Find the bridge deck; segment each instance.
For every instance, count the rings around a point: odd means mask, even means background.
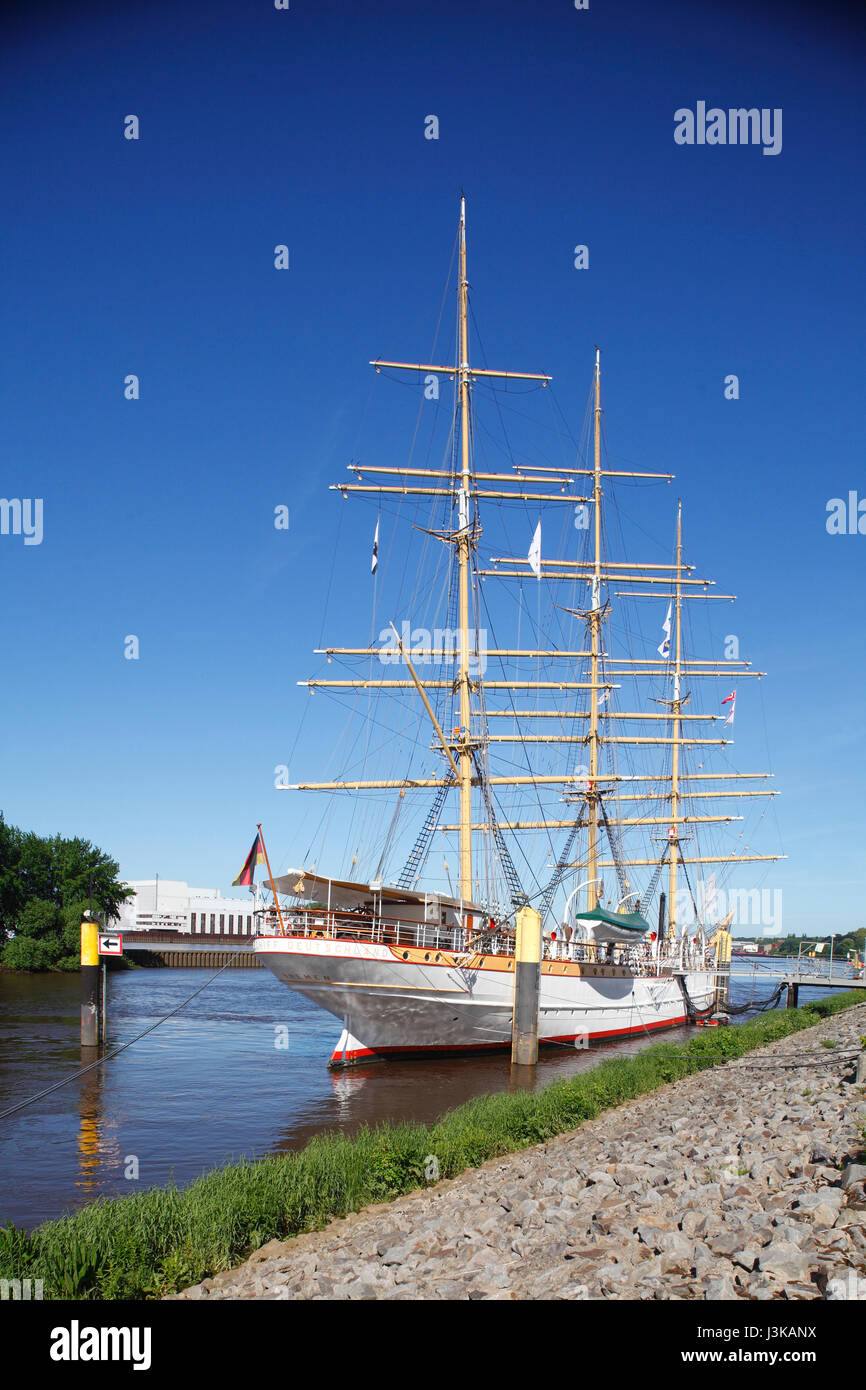
[[[740,980],[755,980],[807,987],[855,989],[866,989],[866,979],[863,971],[858,975],[850,964],[839,962],[800,961],[795,963],[785,959],[764,958],[756,960],[740,957],[732,957],[730,969],[730,978]]]

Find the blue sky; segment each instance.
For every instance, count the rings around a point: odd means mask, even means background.
[[[647,494],[633,519],[667,543],[676,495],[684,496],[689,557],[740,601],[719,623],[769,677],[738,709],[738,766],[772,766],[781,796],[761,838],[790,857],[759,883],[784,890],[786,929],[863,926],[863,537],[826,534],[826,501],[866,487],[863,464],[863,53],[854,22],[825,9],[630,3],[437,5],[189,4],[8,9],[0,59],[4,190],[2,496],[44,499],[43,544],[1,535],[3,710],[0,806],[13,824],[90,837],[118,858],[124,876],[176,878],[228,888],[262,820],[276,869],[298,863],[325,806],[273,788],[275,765],[289,764],[292,777],[332,776],[333,708],[295,685],[318,667],[315,646],[364,644],[372,616],[368,561],[376,505],[327,493],[350,459],[405,463],[419,395],[376,376],[366,364],[375,355],[427,359],[445,289],[461,187],[468,193],[472,307],[490,363],[552,374],[558,402],[576,435],[583,419],[595,342],[604,348],[605,423],[612,462],[678,474],[670,492]],[[697,104],[783,109],[783,150],[675,145],[674,111]],[[288,244],[292,268],[274,270],[273,247]],[[274,530],[273,508],[290,506],[290,531]],[[141,399],[124,400],[126,374],[140,376]],[[573,269],[574,245],[590,247],[589,270]],[[140,116],[140,140],[122,138],[127,114]],[[126,635],[140,637],[140,660],[123,659]],[[739,376],[740,399],[724,400],[727,374]],[[439,140],[423,138],[428,114],[439,116]],[[447,300],[443,349],[454,317]]]

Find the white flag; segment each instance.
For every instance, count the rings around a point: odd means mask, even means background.
[[[539,519],[528,554],[528,562],[533,572],[540,581],[541,575],[541,522]]]
[[[731,708],[727,718],[724,722],[723,727],[733,726],[735,713],[736,689],[726,699],[722,701],[722,705],[729,703],[731,704]]]
[[[598,577],[593,577],[591,589],[591,610],[597,610],[600,606],[600,581]]]
[[[379,520],[377,519],[373,542],[371,569],[372,574],[376,573],[378,565],[378,552],[379,530]]]
[[[671,622],[672,610],[672,604],[669,604],[666,618],[663,627],[664,636],[662,642],[657,649],[659,653],[664,659],[668,659],[670,655]]]
[[[706,879],[699,880],[699,903],[704,921],[711,921],[716,917],[718,904],[716,881],[716,875],[712,874]]]

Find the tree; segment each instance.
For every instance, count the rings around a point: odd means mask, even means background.
[[[16,926],[16,936],[37,939],[60,935],[63,925],[60,908],[54,902],[36,897],[26,904],[19,913]]]
[[[117,916],[120,905],[132,892],[118,881],[119,866],[111,857],[87,840],[56,835],[45,837],[8,825],[0,811],[0,944],[5,940],[0,961],[12,969],[78,969],[79,959],[79,931],[82,911],[90,905],[108,921]]]
[[[16,870],[20,854],[21,832],[15,827],[9,827],[0,811],[0,939],[3,939],[14,926],[17,911],[23,904],[20,885],[16,877]]]
[[[802,938],[790,935],[777,945],[774,946],[771,953],[783,956],[797,955]]]

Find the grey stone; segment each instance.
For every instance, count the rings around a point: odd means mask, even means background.
[[[706,1283],[704,1295],[705,1301],[732,1301],[738,1298],[732,1278],[727,1276],[710,1278]]]
[[[760,1249],[756,1246],[748,1245],[733,1254],[734,1263],[747,1271],[753,1271],[760,1256]]]
[[[761,1250],[758,1263],[762,1273],[771,1274],[777,1279],[783,1282],[791,1280],[808,1282],[810,1266],[809,1259],[798,1247],[787,1241],[775,1239],[770,1245]]]
[[[409,1260],[414,1252],[413,1248],[407,1243],[399,1245],[395,1245],[385,1250],[381,1257],[383,1265],[402,1265]]]
[[[811,1226],[833,1226],[844,1200],[844,1193],[838,1188],[823,1187],[814,1192],[802,1194],[798,1199],[791,1215],[801,1212],[807,1213]]]

